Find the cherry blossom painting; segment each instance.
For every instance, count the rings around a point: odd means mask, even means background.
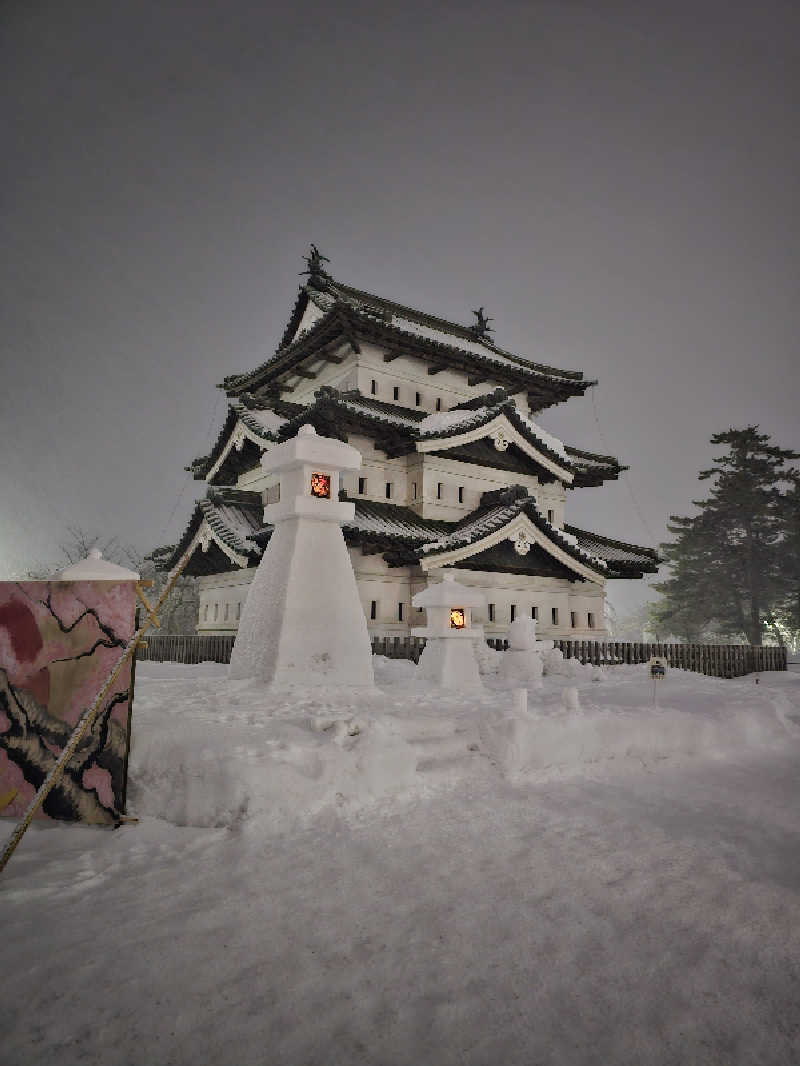
[[[83,711],[92,704],[135,630],[135,588],[133,582],[87,581],[0,582],[0,795],[6,800],[1,815],[19,818],[57,760]],[[98,824],[117,824],[124,809],[131,697],[131,666],[127,663],[107,696],[103,708],[36,817],[80,821]]]

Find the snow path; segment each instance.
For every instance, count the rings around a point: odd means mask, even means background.
[[[512,784],[495,775],[431,796],[380,805],[349,816],[330,810],[302,831],[265,835],[255,821],[237,831],[172,827],[153,818],[113,833],[86,828],[34,826],[0,884],[4,931],[3,1063],[50,1064],[334,1064],[566,1064],[791,1063],[800,1059],[800,788],[796,754],[769,753],[730,761],[708,760],[603,778]]]

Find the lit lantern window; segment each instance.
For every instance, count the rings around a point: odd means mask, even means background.
[[[311,493],[314,497],[329,499],[331,495],[331,476],[327,474],[319,473],[314,472],[311,476]]]
[[[461,629],[465,628],[465,613],[463,608],[452,608],[450,612],[450,628],[457,629]]]

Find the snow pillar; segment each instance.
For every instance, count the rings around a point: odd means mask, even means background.
[[[337,440],[318,436],[311,425],[303,425],[294,439],[272,446],[261,459],[262,469],[279,474],[280,487],[279,502],[265,506],[264,520],[275,527],[248,592],[230,662],[229,678],[258,678],[277,688],[302,687],[374,687],[370,640],[352,566],[341,526],[354,517],[354,503],[338,501],[340,471],[360,469],[362,459],[356,448]]]

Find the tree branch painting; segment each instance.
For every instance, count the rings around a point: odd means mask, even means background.
[[[17,797],[1,814],[18,816],[47,776],[86,708],[90,706],[106,675],[134,632],[135,592],[132,582],[0,582],[0,793],[17,789]],[[117,825],[121,814],[128,740],[127,728],[130,693],[130,668],[120,676],[104,707],[43,806],[44,817]]]

